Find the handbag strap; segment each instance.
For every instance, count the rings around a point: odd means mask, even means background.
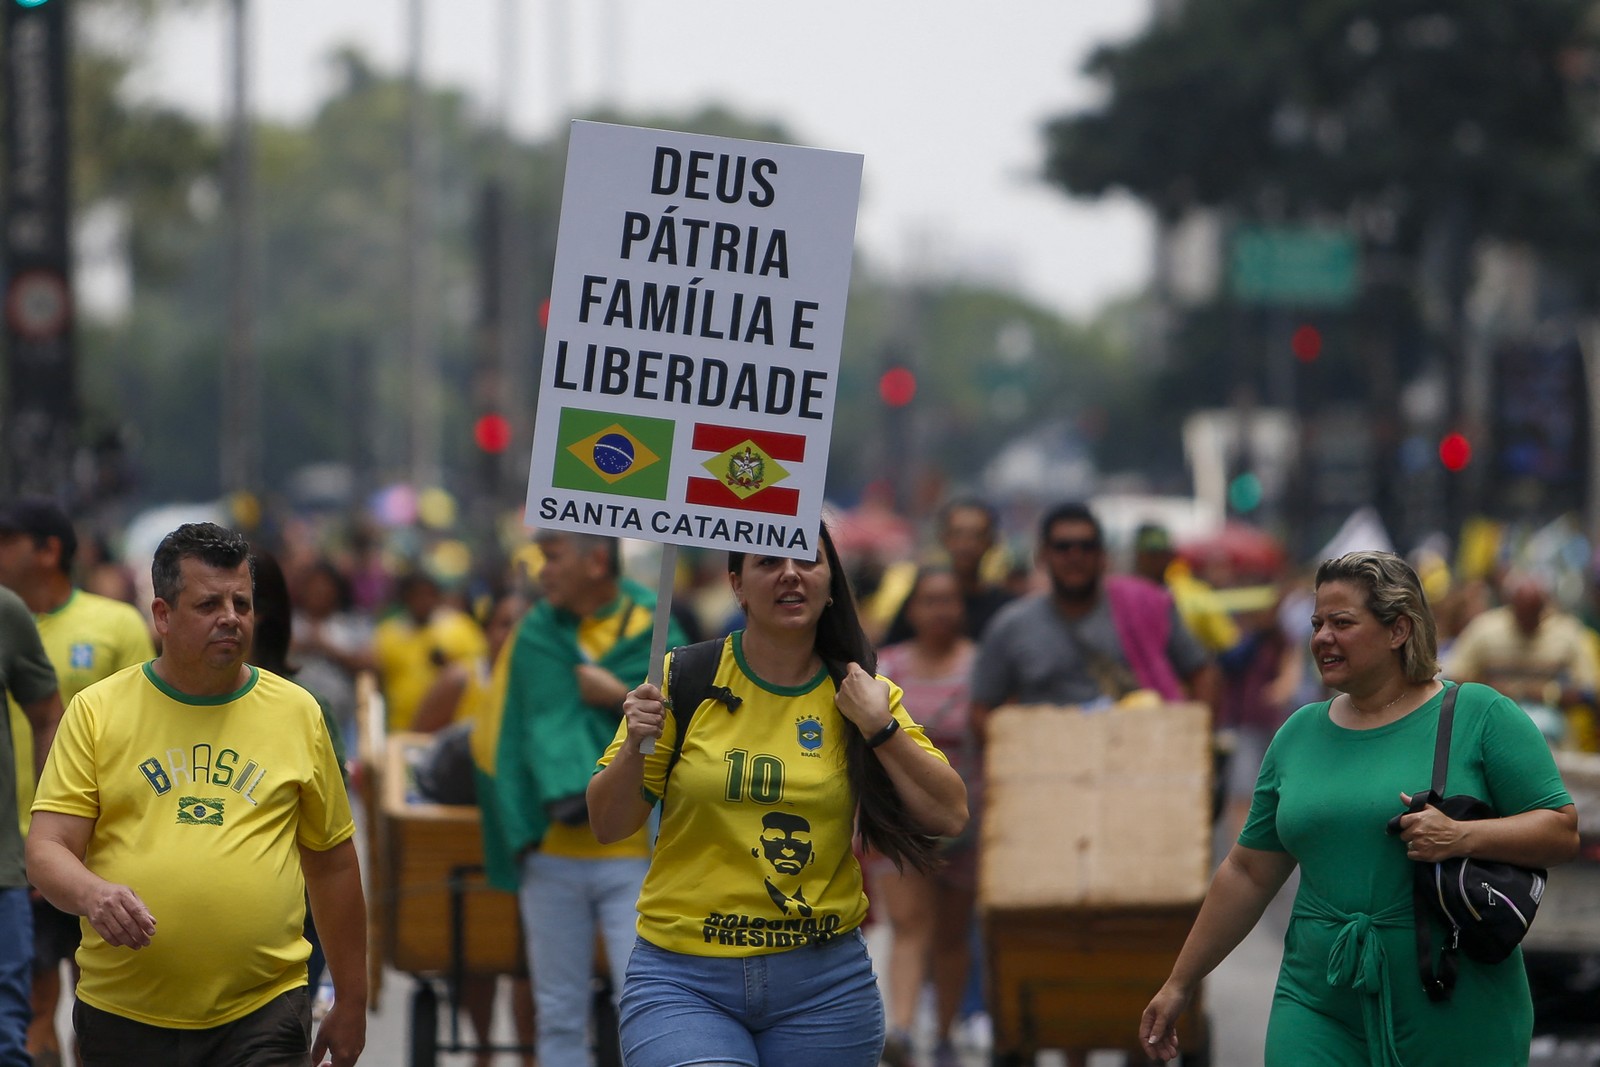
[[[1449,1000],[1457,978],[1456,946],[1448,943],[1441,948],[1438,968],[1434,967],[1428,916],[1431,910],[1430,893],[1435,891],[1431,878],[1436,869],[1436,864],[1413,861],[1413,910],[1419,972],[1422,985],[1430,1000],[1437,1003]],[[1442,800],[1446,781],[1456,699],[1460,685],[1446,688],[1442,701],[1437,732],[1430,794],[1413,798],[1412,811],[1421,811],[1429,801]]]
[[[1446,689],[1441,706],[1437,731],[1431,786],[1432,791],[1436,798],[1442,799],[1446,794],[1445,788],[1452,735],[1455,703],[1460,688],[1459,684]]]

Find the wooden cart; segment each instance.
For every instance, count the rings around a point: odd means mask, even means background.
[[[518,1045],[463,1043],[460,1031],[463,980],[468,977],[528,974],[516,895],[490,887],[484,875],[481,817],[477,805],[441,805],[425,799],[417,789],[415,767],[434,739],[426,733],[386,733],[386,708],[369,672],[357,678],[358,761],[352,783],[368,829],[364,869],[367,873],[370,1006],[377,1010],[385,965],[414,976],[410,1007],[410,1067],[435,1067],[439,1052],[491,1052],[534,1053],[534,1048]],[[591,1052],[598,1067],[620,1067],[621,1055],[609,973],[601,964],[597,944],[597,966],[592,998]],[[441,990],[449,1005],[447,1036],[438,1034]]]
[[[1130,1063],[1145,1063],[1137,1032],[1144,1007],[1166,978],[1198,910],[1210,875],[1212,748],[1209,713],[1202,704],[1149,704],[1096,712],[1057,707],[1005,707],[990,715],[986,748],[986,797],[981,830],[979,909],[987,944],[989,992],[996,1064],[1031,1064],[1039,1049],[1127,1051]],[[1178,1027],[1185,1067],[1208,1064],[1209,1030],[1198,995]]]
[[[415,976],[410,1009],[410,1064],[414,1067],[434,1067],[439,1052],[533,1051],[517,1045],[476,1045],[463,1043],[459,1021],[464,980],[469,977],[526,974],[516,896],[489,886],[484,877],[480,814],[475,806],[439,805],[422,798],[416,789],[414,767],[432,740],[429,735],[405,733],[385,737],[380,762],[367,768],[373,820],[368,837],[372,892],[372,961]],[[447,1036],[438,1034],[441,988],[450,1005]]]

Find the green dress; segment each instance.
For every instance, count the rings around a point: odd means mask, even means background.
[[[1482,965],[1460,956],[1458,984],[1449,1003],[1430,1003],[1419,982],[1412,914],[1412,869],[1399,839],[1385,834],[1387,820],[1404,810],[1399,795],[1428,789],[1442,693],[1402,719],[1371,730],[1351,730],[1333,724],[1327,701],[1299,708],[1280,729],[1266,753],[1240,845],[1260,850],[1288,852],[1298,862],[1302,877],[1290,919],[1267,1035],[1266,1067],[1397,1067],[1510,1067],[1528,1064],[1533,1007],[1520,950],[1498,965]],[[1502,815],[1571,804],[1543,736],[1518,705],[1487,687],[1469,684],[1458,697],[1446,793],[1480,796]]]

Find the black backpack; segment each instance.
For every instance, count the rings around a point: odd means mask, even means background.
[[[694,715],[705,701],[712,700],[723,704],[732,715],[743,701],[724,686],[716,686],[714,681],[726,638],[718,638],[678,647],[672,651],[668,672],[668,691],[672,696],[666,705],[675,722],[675,742],[669,757],[663,781],[663,789],[680,757],[686,734]]]

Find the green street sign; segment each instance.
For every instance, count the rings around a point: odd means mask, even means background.
[[[1340,307],[1354,300],[1358,285],[1359,252],[1355,239],[1346,231],[1305,227],[1245,227],[1234,234],[1230,278],[1233,294],[1241,301],[1274,306],[1313,307]]]

